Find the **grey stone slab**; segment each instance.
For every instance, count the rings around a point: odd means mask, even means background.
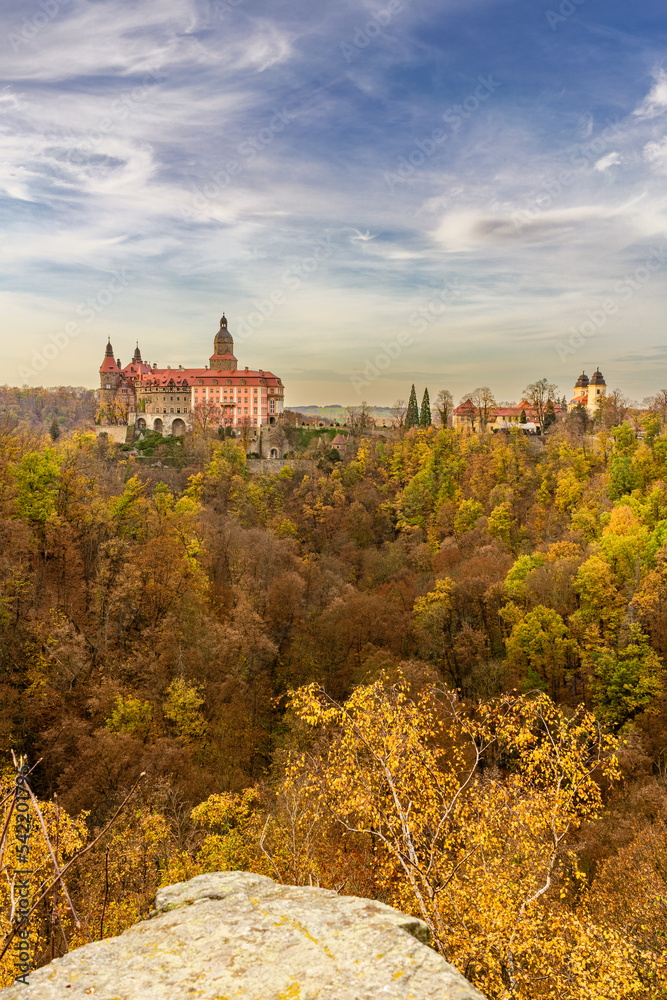
[[[152,915],[116,937],[86,945],[32,973],[29,986],[18,984],[0,991],[1,1000],[77,1000],[92,996],[101,1000],[316,1000],[485,1000],[480,993],[428,946],[428,931],[425,923],[376,901],[341,895],[329,890],[282,885],[260,875],[241,872],[219,872],[205,875],[159,890]]]

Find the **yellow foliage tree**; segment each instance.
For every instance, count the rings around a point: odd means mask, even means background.
[[[582,709],[567,718],[548,697],[505,697],[467,713],[451,693],[430,685],[414,700],[403,682],[390,686],[383,680],[357,689],[345,704],[336,703],[314,684],[296,692],[291,703],[298,716],[319,734],[314,749],[293,755],[288,770],[288,782],[299,782],[337,823],[344,837],[364,837],[373,844],[375,877],[388,903],[420,916],[428,924],[435,946],[493,1000],[548,998],[563,1000],[604,1000],[644,995],[621,935],[562,902],[583,878],[570,851],[571,836],[583,821],[594,818],[602,805],[599,779],[618,777],[613,742],[602,735],[594,718]]]

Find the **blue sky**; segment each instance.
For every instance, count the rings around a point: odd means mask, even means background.
[[[333,4],[261,0],[133,0],[9,0],[0,11],[0,296],[3,342],[0,382],[95,385],[107,334],[125,364],[138,337],[145,360],[196,365],[208,357],[223,309],[228,318],[240,364],[275,370],[287,386],[287,404],[390,403],[416,387],[450,388],[457,398],[476,385],[490,384],[499,400],[517,400],[525,383],[546,375],[568,394],[579,372],[600,366],[608,382],[638,400],[666,386],[664,325],[667,266],[667,17],[657,0],[628,4],[619,0],[384,0]]]

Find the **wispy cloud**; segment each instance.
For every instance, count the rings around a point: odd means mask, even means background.
[[[2,308],[16,333],[4,354],[1,380],[15,381],[24,356],[124,267],[133,278],[71,350],[61,352],[43,379],[93,384],[106,333],[113,333],[119,352],[139,336],[147,354],[159,361],[193,363],[209,355],[212,323],[224,306],[232,326],[283,281],[287,269],[307,258],[319,239],[331,236],[337,248],[243,347],[249,362],[275,368],[299,384],[299,401],[344,398],[348,375],[406,327],[416,333],[402,360],[372,383],[371,402],[384,403],[406,393],[401,378],[450,379],[455,394],[482,377],[511,399],[531,377],[563,378],[552,346],[667,234],[667,135],[661,118],[667,107],[667,74],[660,68],[646,81],[656,39],[627,26],[621,8],[585,9],[587,33],[576,30],[580,20],[552,33],[526,0],[509,9],[499,0],[402,0],[389,20],[384,4],[313,5],[305,0],[206,3],[202,1],[53,0],[58,10],[32,32],[30,5],[12,0],[0,10],[0,177]],[[623,346],[631,328],[639,352],[627,379],[651,378],[652,346],[662,333],[664,286],[657,280],[605,326],[597,357],[623,375]],[[454,280],[466,291],[421,334],[409,322]],[[412,168],[390,189],[386,180],[403,158]],[[480,79],[496,81],[487,100],[474,102]],[[330,364],[332,344],[345,354]],[[577,87],[566,67],[577,64]]]

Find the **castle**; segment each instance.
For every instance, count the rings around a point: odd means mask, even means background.
[[[580,405],[586,408],[592,417],[596,414],[599,404],[606,396],[606,383],[603,376],[598,368],[590,380],[583,371],[574,385],[574,397],[568,402],[568,412]]]
[[[263,426],[275,424],[284,407],[284,388],[280,378],[271,372],[246,368],[239,370],[232,337],[224,314],[214,340],[214,351],[207,366],[200,368],[158,368],[157,364],[150,365],[143,361],[138,343],[131,362],[122,367],[109,340],[100,370],[100,414],[104,423],[135,423],[136,430],[151,430],[165,435],[182,435],[193,428],[196,422],[217,427],[244,428],[256,431]]]

